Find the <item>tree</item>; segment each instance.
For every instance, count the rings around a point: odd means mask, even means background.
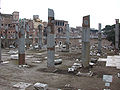
[[[107,36],[106,38],[107,40],[113,42],[111,43],[115,45],[115,32],[112,28],[112,30],[110,30],[106,32],[105,32]]]
[[[101,30],[105,33],[103,34],[107,36],[106,37],[107,40],[113,42],[111,43],[115,45],[115,34],[114,27],[115,29],[115,24],[113,25],[106,25],[104,29]],[[120,36],[120,32],[119,30],[119,34]],[[120,37],[119,40],[120,42]],[[120,48],[120,43],[119,46]],[[119,24],[119,26],[120,26],[120,25]]]

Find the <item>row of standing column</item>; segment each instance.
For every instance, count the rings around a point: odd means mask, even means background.
[[[47,66],[50,67],[54,67],[54,62],[55,46],[54,29],[54,11],[52,9],[48,9],[48,28],[47,45],[47,51],[48,55]],[[82,28],[83,26],[82,33],[83,31],[82,38],[82,56],[83,66],[86,67],[89,65],[90,55],[89,57],[90,47],[90,16],[87,16],[83,17],[83,23]],[[19,23],[19,27],[17,26],[16,27],[16,35],[17,39],[19,39],[18,45],[19,57],[19,64],[22,65],[20,64],[25,64],[25,21],[23,20],[22,19]],[[115,32],[115,47],[117,51],[119,48],[119,19],[116,19]],[[101,24],[99,24],[98,41],[99,41],[98,44],[98,52],[101,52]],[[38,26],[39,32],[39,48],[42,48],[42,25],[40,25]],[[68,51],[69,49],[69,26],[67,23],[66,28],[66,45]],[[27,23],[27,39],[29,36],[29,26]],[[1,60],[1,37],[0,39],[0,62]],[[1,29],[1,12],[0,14],[0,31]],[[28,38],[27,42],[29,40]],[[19,28],[20,27],[20,31]]]

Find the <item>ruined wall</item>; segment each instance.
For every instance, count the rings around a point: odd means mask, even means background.
[[[70,47],[81,47],[82,43],[82,40],[79,38],[70,38]],[[62,45],[64,45],[66,40],[66,38],[56,38],[55,41],[57,45],[60,45],[60,41]],[[102,39],[102,44],[101,42],[102,46],[110,46],[111,44],[112,43],[105,39]],[[93,45],[98,44],[98,39],[90,39],[90,45]]]

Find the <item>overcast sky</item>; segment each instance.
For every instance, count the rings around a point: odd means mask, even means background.
[[[106,25],[111,25],[115,23],[115,18],[120,19],[120,0],[1,0],[1,12],[3,13],[10,14],[14,11],[19,11],[20,13],[20,18],[33,18],[33,15],[39,15],[40,19],[44,21],[47,21],[48,13],[48,8],[50,8],[54,10],[55,14],[55,19],[64,20],[68,21],[71,27],[81,26],[82,24],[82,17],[86,15],[90,15],[90,18],[91,28],[98,28],[98,23],[102,23],[102,28]]]

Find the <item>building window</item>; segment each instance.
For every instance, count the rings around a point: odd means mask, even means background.
[[[62,26],[62,22],[60,20],[60,26]]]
[[[60,26],[60,22],[58,20],[58,26]]]
[[[15,28],[15,25],[13,25],[13,28]]]
[[[59,27],[61,28],[58,28],[58,33],[62,33],[63,32],[63,28]]]
[[[8,28],[9,27],[12,25],[8,24]]]
[[[64,22],[62,22],[62,26],[64,26]]]
[[[57,42],[55,40],[55,45],[57,45]]]
[[[56,24],[57,27],[57,20],[55,24]]]
[[[59,41],[59,45],[62,45],[62,41]]]

